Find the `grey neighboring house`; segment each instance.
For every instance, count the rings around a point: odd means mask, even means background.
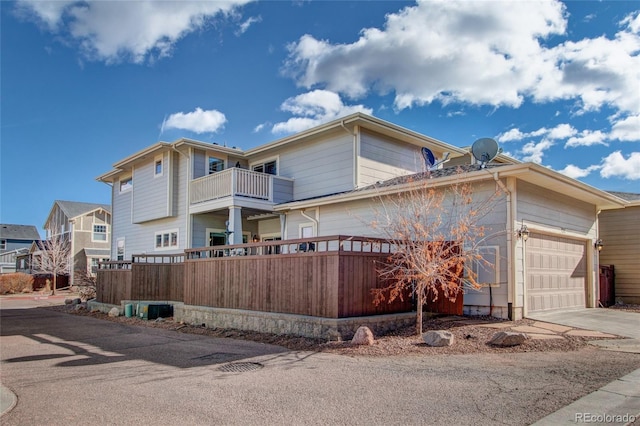
[[[616,196],[629,202],[624,208],[602,211],[599,216],[599,236],[602,241],[603,247],[599,254],[601,265],[614,265],[615,283],[615,298],[626,303],[640,304],[640,193],[610,192]]]
[[[111,239],[111,205],[103,204],[69,201],[55,200],[44,226],[47,240],[54,236],[63,235],[70,240],[73,259],[74,274],[70,274],[70,285],[74,285],[76,272],[92,274],[99,262],[109,260]],[[38,254],[34,252],[34,256]]]
[[[40,236],[36,227],[32,225],[4,224],[0,224],[0,273],[11,273],[16,271],[16,257],[20,255],[28,252],[33,242],[39,240]]]

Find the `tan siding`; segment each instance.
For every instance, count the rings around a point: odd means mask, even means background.
[[[420,147],[411,144],[392,141],[371,133],[362,132],[360,145],[359,174],[359,185],[364,186],[369,185],[382,180],[386,180],[397,176],[410,174],[422,171],[424,170],[424,161],[421,155]]]
[[[600,254],[600,263],[606,265],[615,265],[615,292],[616,298],[620,297],[627,303],[640,303],[640,206],[616,210],[600,212],[599,221],[599,236],[603,241],[604,247]]]

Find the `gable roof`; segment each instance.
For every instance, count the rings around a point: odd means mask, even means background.
[[[68,219],[72,219],[82,215],[84,215],[97,210],[103,210],[111,214],[111,206],[107,204],[90,203],[58,200],[56,200],[53,205],[43,227],[47,228],[47,225],[51,219],[56,207],[59,208]]]
[[[39,240],[40,236],[38,231],[36,227],[31,225],[3,224],[0,224],[0,238],[5,239],[25,240],[30,241]]]

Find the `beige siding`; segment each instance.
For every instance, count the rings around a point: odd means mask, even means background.
[[[294,196],[296,200],[342,192],[353,189],[354,173],[353,137],[344,130],[339,130],[323,137],[305,142],[301,144],[288,146],[278,154],[278,175],[294,179]],[[268,161],[277,157],[270,154],[266,154],[262,156],[251,158],[250,164],[263,161]]]
[[[599,236],[603,241],[604,247],[600,254],[600,263],[604,265],[614,265],[615,271],[615,296],[628,303],[640,303],[640,206],[635,206],[622,209],[601,212],[599,218]]]
[[[386,139],[377,135],[362,131],[360,141],[359,176],[359,186],[365,186],[389,179],[395,177],[423,171],[425,169],[420,147],[412,144],[398,142]]]

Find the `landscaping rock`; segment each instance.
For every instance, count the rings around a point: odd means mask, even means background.
[[[423,339],[425,343],[429,346],[436,347],[451,346],[454,342],[454,337],[452,333],[444,330],[433,330],[423,334]]]
[[[119,309],[115,307],[111,309],[108,314],[109,317],[118,317],[120,314]]]
[[[73,300],[71,299],[65,299],[64,303],[66,304],[64,305],[69,305],[73,303]]]
[[[77,305],[83,302],[82,301],[80,298],[75,298],[72,300],[72,304]]]
[[[374,345],[374,337],[372,332],[369,328],[365,326],[360,326],[357,330],[351,341],[352,344],[357,345]]]
[[[495,333],[489,342],[492,345],[505,347],[516,346],[521,344],[528,339],[527,335],[523,333],[512,332],[504,331],[499,332]]]
[[[74,307],[74,309],[76,312],[86,310],[87,308],[85,304],[76,304]]]

